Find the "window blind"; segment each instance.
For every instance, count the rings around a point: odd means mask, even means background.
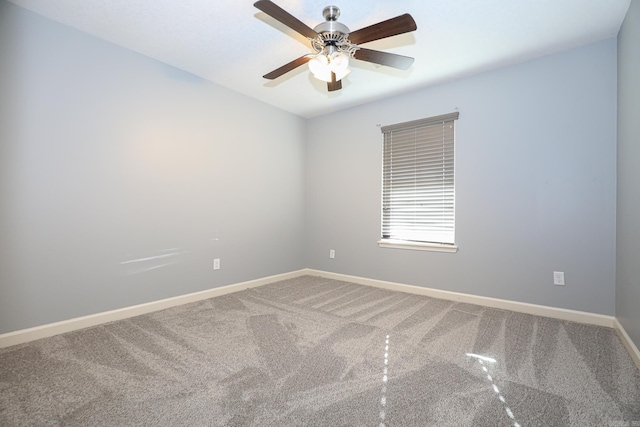
[[[455,230],[455,206],[454,163],[455,121],[459,116],[458,112],[425,119],[382,127],[384,136],[383,153],[382,235],[382,239],[387,239],[450,244],[454,244]]]

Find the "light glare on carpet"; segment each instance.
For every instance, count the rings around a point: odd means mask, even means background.
[[[484,362],[492,363],[496,363],[495,359],[489,357],[471,353],[466,353],[467,356],[474,358],[482,365],[482,369],[486,374],[487,379],[491,382],[493,390],[498,396],[499,400],[503,403],[506,413],[510,419],[514,421],[514,427],[522,427],[515,419],[515,417],[511,409],[506,405],[506,400],[500,392],[499,388],[497,386],[494,382],[493,377],[488,373],[488,369]]]
[[[389,340],[390,336],[386,335],[385,341],[384,354],[384,358],[383,377],[382,379],[383,383],[381,391],[380,408],[380,412],[379,416],[381,421],[379,427],[385,427],[386,409],[386,401],[387,403],[386,394],[386,384],[388,380],[388,376],[389,348]]]
[[[475,358],[482,362],[483,361],[492,363],[496,363],[496,360],[492,358],[485,356],[480,355],[471,353],[466,353],[467,356]]]

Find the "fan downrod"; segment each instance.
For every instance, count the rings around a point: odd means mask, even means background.
[[[326,21],[337,21],[337,20],[340,15],[340,10],[337,6],[329,5],[331,6],[326,6],[323,10],[322,14]]]

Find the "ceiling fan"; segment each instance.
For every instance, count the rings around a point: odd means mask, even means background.
[[[408,69],[412,65],[414,58],[360,47],[361,44],[413,31],[417,29],[414,19],[407,13],[394,18],[351,32],[347,26],[337,21],[340,14],[339,8],[335,6],[328,6],[323,9],[324,21],[312,29],[277,5],[269,0],[261,0],[254,3],[255,7],[285,25],[309,39],[315,53],[307,54],[288,63],[263,76],[267,79],[274,79],[306,63],[315,77],[327,82],[328,92],[342,89],[341,79],[350,72],[348,66],[350,57],[360,60],[404,70]]]

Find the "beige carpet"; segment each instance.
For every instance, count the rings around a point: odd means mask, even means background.
[[[640,375],[613,330],[535,316],[390,291],[316,277],[307,276],[0,350],[0,425],[129,426],[507,426],[640,426]]]

